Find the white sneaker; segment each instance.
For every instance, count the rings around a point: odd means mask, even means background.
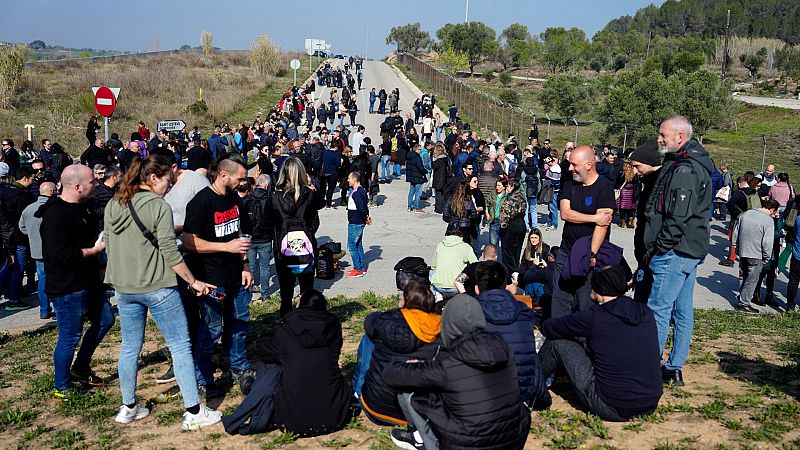
[[[115,418],[115,422],[123,424],[127,424],[135,420],[139,420],[148,416],[150,412],[146,407],[140,404],[136,404],[132,409],[124,405],[120,406],[118,414]]]
[[[221,421],[222,412],[213,410],[201,404],[200,411],[196,414],[192,414],[187,411],[184,414],[184,418],[182,426],[182,430],[191,431],[217,423]]]

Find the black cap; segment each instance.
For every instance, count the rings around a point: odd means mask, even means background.
[[[656,139],[652,139],[637,147],[632,153],[630,159],[632,160],[652,166],[661,166],[661,156]]]
[[[632,276],[630,269],[627,265],[613,265],[604,267],[592,273],[591,282],[591,289],[596,293],[603,296],[618,297],[624,295],[628,289],[627,285]]]

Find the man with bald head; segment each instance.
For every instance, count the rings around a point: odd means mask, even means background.
[[[591,287],[588,280],[580,281],[561,281],[561,270],[576,241],[587,236],[591,237],[591,250],[590,266],[595,264],[594,254],[598,252],[603,241],[610,238],[609,226],[616,205],[613,186],[607,179],[600,177],[596,171],[594,150],[587,146],[580,146],[571,151],[568,158],[569,172],[562,174],[562,179],[571,177],[571,182],[562,184],[559,199],[560,218],[564,221],[561,246],[556,256],[556,268],[554,275],[551,317],[567,316],[577,309],[585,309],[591,305]]]
[[[42,252],[42,241],[40,232],[41,218],[35,216],[35,212],[53,196],[57,193],[56,185],[52,182],[45,182],[40,184],[38,190],[38,197],[36,201],[26,207],[23,211],[19,221],[19,230],[28,238],[30,249],[30,254],[35,263],[38,287],[37,292],[40,304],[40,318],[45,320],[53,318],[51,307],[45,289],[45,282],[46,276],[44,270],[44,266]]]
[[[653,283],[647,303],[656,317],[660,351],[663,353],[669,331],[670,321],[674,320],[673,348],[662,370],[664,381],[683,386],[681,369],[687,358],[693,327],[693,293],[696,277],[696,269],[708,253],[710,233],[709,226],[712,192],[710,175],[715,169],[707,152],[692,136],[692,125],[685,117],[675,116],[663,122],[659,129],[658,144],[660,153],[664,155],[664,161],[651,195],[647,199],[645,210],[646,221],[643,238],[647,252],[643,257],[653,274]]]
[[[45,293],[52,303],[58,327],[59,336],[54,355],[55,388],[54,397],[62,400],[73,388],[72,382],[76,381],[89,386],[101,386],[104,381],[91,371],[90,362],[95,350],[114,323],[114,315],[101,283],[99,255],[104,251],[105,245],[99,230],[99,219],[87,205],[86,200],[91,198],[97,182],[91,168],[81,165],[69,165],[61,174],[62,192],[59,196],[51,198],[38,209],[33,216],[42,218],[40,229],[45,277]],[[74,362],[73,355],[81,336],[84,317],[88,318],[91,325],[86,331]]]

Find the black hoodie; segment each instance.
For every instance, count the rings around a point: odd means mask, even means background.
[[[266,362],[280,364],[283,368],[283,373],[274,397],[274,409],[272,423],[282,430],[305,437],[331,433],[342,429],[348,422],[352,391],[342,375],[338,362],[342,345],[342,330],[340,320],[330,312],[301,308],[287,314],[272,338],[262,340],[257,352],[258,358]]]
[[[652,311],[645,305],[623,296],[601,305],[593,304],[588,308],[567,316],[551,319],[544,322],[541,331],[547,339],[570,339],[576,337],[586,337],[600,397],[607,403],[617,409],[622,417],[629,418],[649,413],[655,410],[662,393],[662,383],[659,348],[656,323]]]

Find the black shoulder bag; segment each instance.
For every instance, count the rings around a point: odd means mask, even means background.
[[[157,239],[153,232],[146,227],[142,222],[132,205],[132,201],[128,201],[128,208],[131,214],[132,218],[137,225],[141,232],[148,241],[157,249],[159,248],[159,244]]]

